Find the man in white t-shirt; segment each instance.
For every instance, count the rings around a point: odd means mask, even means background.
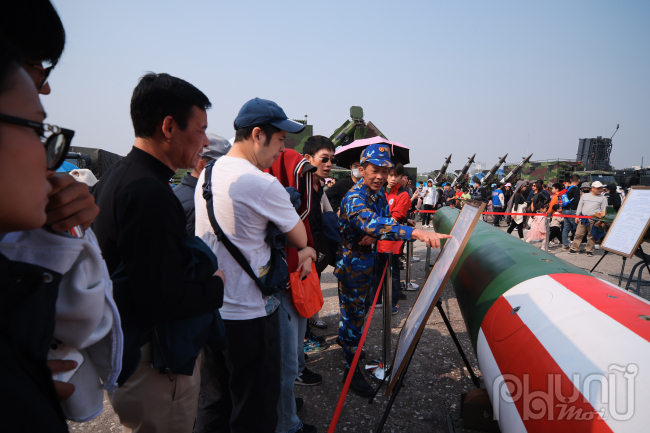
[[[225,325],[229,348],[216,354],[205,349],[207,375],[202,373],[201,397],[194,431],[236,431],[275,432],[278,419],[277,410],[280,387],[280,333],[276,298],[263,296],[256,284],[243,270],[222,244],[218,242],[210,224],[201,188],[197,188],[195,193],[196,235],[202,237],[215,252],[228,282],[224,290],[224,302],[220,312]],[[282,109],[272,101],[256,98],[245,103],[234,122],[236,134],[232,149],[215,163],[212,172],[212,190],[215,217],[224,234],[242,253],[255,273],[260,277],[267,274],[271,251],[265,240],[269,220],[286,234],[289,247],[303,249],[308,245],[305,227],[291,203],[289,195],[277,179],[263,170],[270,167],[285,149],[284,142],[287,132],[297,133],[304,129],[303,124],[289,120]],[[205,170],[198,181],[199,186],[204,184]]]

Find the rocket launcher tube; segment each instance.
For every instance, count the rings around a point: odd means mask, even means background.
[[[650,320],[650,303],[546,252],[479,221],[451,275],[451,281],[497,418],[502,432],[596,431],[645,431],[650,420],[650,412],[643,409],[650,396]],[[449,233],[459,213],[455,208],[442,208],[434,215],[433,222],[437,232]]]

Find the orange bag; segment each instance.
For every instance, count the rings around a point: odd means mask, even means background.
[[[300,278],[300,272],[294,272],[290,274],[290,288],[293,301],[296,309],[301,317],[308,318],[317,313],[324,306],[324,301],[316,268],[314,263],[312,263],[312,272],[302,282]]]

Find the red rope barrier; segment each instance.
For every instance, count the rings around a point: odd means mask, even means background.
[[[339,419],[350,384],[364,345],[367,333],[368,332],[377,301],[380,294],[388,263],[387,262],[376,292],[375,297],[367,318],[364,324],[364,330],[351,365],[340,396],[327,433],[334,433]],[[384,314],[390,314],[390,305],[385,307]]]
[[[545,216],[548,214],[541,213],[543,214],[535,213],[518,213],[496,212],[483,212],[482,215],[508,215],[515,216],[513,215],[534,216]],[[591,219],[594,217],[590,216],[581,216],[565,214],[553,214],[556,216],[566,218],[572,218]],[[420,210],[417,212],[424,213],[436,213],[436,210]]]

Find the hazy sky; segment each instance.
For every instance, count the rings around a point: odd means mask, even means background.
[[[617,168],[650,163],[650,4],[644,1],[359,1],[116,1],[53,0],[67,31],[66,51],[49,81],[54,92],[43,99],[51,123],[76,130],[73,144],[126,154],[135,140],[129,114],[130,96],[140,76],[148,71],[165,72],[191,82],[208,96],[214,105],[208,113],[209,131],[228,138],[234,137],[232,122],[242,104],[255,96],[276,101],[292,119],[308,115],[315,133],[328,136],[349,117],[349,106],[362,105],[366,120],[375,123],[387,137],[411,147],[411,164],[421,171],[441,168],[443,157],[453,152],[452,168],[460,168],[473,153],[490,167],[506,152],[510,163],[534,151],[533,160],[576,157],[578,139],[612,135],[617,123],[621,126],[613,141],[612,162]]]

